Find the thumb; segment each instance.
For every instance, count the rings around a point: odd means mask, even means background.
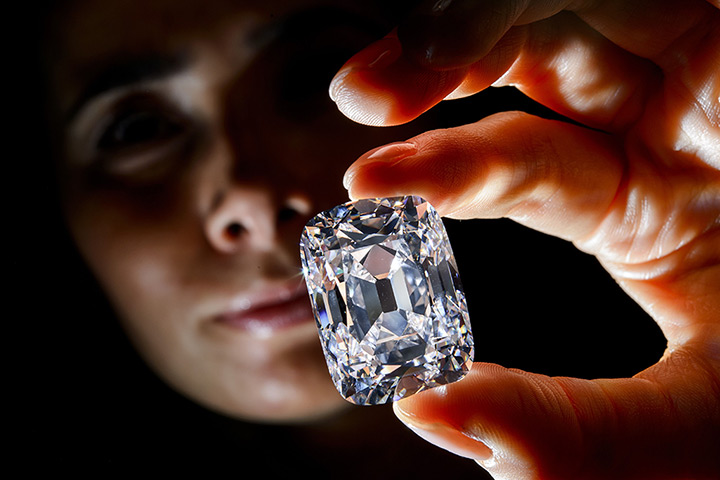
[[[397,402],[393,407],[400,420],[426,440],[455,453],[475,460],[497,479],[529,479],[712,478],[720,472],[720,463],[713,449],[719,433],[717,422],[706,421],[717,416],[717,406],[713,389],[702,390],[698,385],[708,385],[708,376],[714,376],[691,354],[676,352],[655,366],[633,378],[596,380],[544,376],[484,363],[475,363],[470,374],[461,382],[427,391]]]

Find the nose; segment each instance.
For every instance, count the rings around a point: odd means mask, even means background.
[[[296,226],[311,213],[311,201],[303,194],[290,194],[280,199],[271,191],[260,188],[236,186],[220,196],[205,220],[205,234],[212,248],[222,254],[233,254],[243,250],[260,251],[269,251],[277,247],[281,234],[289,235],[290,225]]]

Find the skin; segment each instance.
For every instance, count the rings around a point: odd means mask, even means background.
[[[715,1],[672,2],[568,1],[471,1],[423,2],[394,33],[354,56],[336,76],[330,91],[341,110],[353,120],[371,125],[394,125],[408,121],[444,99],[470,95],[491,85],[514,85],[529,96],[582,125],[551,121],[516,112],[501,113],[463,127],[429,132],[366,153],[345,173],[345,184],[353,198],[413,194],[423,195],[444,215],[458,219],[507,217],[527,226],[573,242],[580,249],[596,256],[621,287],[655,319],[667,339],[667,350],[658,363],[631,378],[601,379],[554,378],[477,362],[466,380],[410,397],[395,404],[396,415],[424,439],[476,461],[498,479],[573,478],[716,478],[720,470],[717,443],[720,436],[720,153],[720,4]]]
[[[171,386],[204,406],[237,418],[271,422],[307,421],[336,411],[347,405],[331,384],[308,303],[303,305],[303,320],[283,328],[271,328],[259,321],[240,329],[216,319],[226,311],[239,310],[276,291],[303,292],[298,245],[300,230],[311,215],[348,200],[340,179],[353,158],[371,147],[398,137],[398,132],[368,129],[343,118],[327,96],[327,85],[335,68],[377,34],[351,2],[331,4],[351,13],[331,20],[308,17],[282,30],[283,21],[323,2],[135,2],[73,2],[58,12],[49,35],[52,111],[58,136],[59,166],[66,220],[80,251],[111,300],[126,331],[144,359]],[[143,60],[140,78],[118,73],[116,65]],[[300,68],[308,68],[307,79],[297,75]]]

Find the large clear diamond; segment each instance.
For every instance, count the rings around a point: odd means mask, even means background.
[[[397,400],[422,390],[460,380],[467,373],[473,359],[473,342],[464,294],[461,286],[456,264],[442,221],[432,206],[418,196],[366,199],[341,205],[320,214],[307,224],[301,237],[301,254],[304,273],[330,374],[338,390],[347,400],[360,405],[373,405]]]

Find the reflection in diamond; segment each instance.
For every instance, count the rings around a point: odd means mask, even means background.
[[[327,363],[333,380],[340,393],[351,402],[362,405],[378,404],[396,400],[428,388],[457,381],[466,375],[473,359],[473,342],[465,299],[453,254],[442,222],[433,208],[422,198],[409,196],[393,198],[361,200],[344,204],[318,215],[306,226],[301,239],[301,254],[303,269]]]

